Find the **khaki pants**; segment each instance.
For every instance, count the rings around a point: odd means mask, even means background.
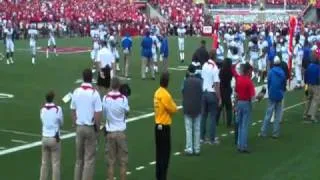
[[[168,70],[168,58],[163,58],[162,65],[162,72],[167,72]]]
[[[129,56],[130,58],[129,54],[125,54],[127,55],[124,55],[124,76],[127,77],[129,76],[129,67],[130,63]]]
[[[313,120],[315,120],[318,106],[319,106],[320,100],[320,85],[309,85],[309,95],[307,99],[306,108],[304,113],[306,117],[308,115],[311,116],[312,121]]]
[[[147,58],[143,57],[141,61],[141,73],[142,79],[145,79],[146,77],[146,68],[147,66],[150,73],[151,73],[153,79],[155,77],[154,70],[154,65],[152,60],[148,60]]]
[[[106,157],[108,164],[107,175],[108,173],[108,179],[114,179],[114,167],[117,159],[118,159],[120,167],[120,180],[125,180],[126,178],[126,173],[128,161],[128,150],[126,136],[124,132],[108,132],[106,138]]]
[[[76,159],[74,176],[74,180],[93,180],[95,164],[96,147],[97,143],[97,135],[95,131],[93,126],[77,126],[76,131]]]
[[[40,176],[40,180],[46,180],[48,179],[49,169],[49,163],[51,160],[52,168],[52,180],[60,180],[60,162],[61,150],[61,146],[60,142],[58,143],[54,137],[43,137],[42,140],[42,159]]]

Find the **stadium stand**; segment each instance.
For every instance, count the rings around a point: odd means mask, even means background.
[[[0,2],[0,12],[4,12],[3,19],[13,19],[19,21],[37,22],[50,21],[54,20],[57,21],[87,21],[91,22],[108,21],[118,22],[119,21],[132,21],[130,20],[139,21],[143,21],[144,17],[138,7],[134,5],[132,5],[130,1],[116,0],[89,0],[91,1],[83,0],[75,0],[65,1],[61,0],[47,1],[34,0],[32,1],[24,0],[20,0],[18,4],[14,2],[16,1],[4,0]]]
[[[203,18],[203,5],[199,4],[198,5],[196,4],[191,0],[153,0],[150,2],[154,5],[157,5],[161,15],[170,20],[176,22],[197,22],[204,21]]]

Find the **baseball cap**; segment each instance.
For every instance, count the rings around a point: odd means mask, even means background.
[[[281,62],[279,57],[277,56],[275,56],[274,60],[274,64],[280,64]]]

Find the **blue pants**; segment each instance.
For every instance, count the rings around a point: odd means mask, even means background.
[[[210,129],[209,127],[210,133],[210,141],[213,142],[215,141],[216,129],[216,117],[218,109],[218,102],[216,94],[212,92],[205,92],[203,93],[202,102],[202,112],[201,131],[201,139],[204,140],[205,140],[206,133],[207,119],[209,115]]]
[[[199,115],[193,118],[188,115],[184,115],[185,122],[186,136],[186,145],[185,152],[190,153],[200,153],[200,128],[201,116],[199,113]]]
[[[271,118],[273,114],[274,113],[275,113],[273,125],[273,136],[274,136],[278,137],[280,133],[280,123],[282,115],[283,106],[282,105],[282,101],[273,101],[269,99],[268,103],[268,107],[264,118],[263,124],[261,128],[261,136],[267,136],[268,127],[270,123]]]
[[[252,106],[250,101],[238,101],[237,105],[236,106],[236,122],[238,125],[238,129],[237,148],[240,150],[247,150],[248,146],[248,141],[247,143],[248,135],[248,128],[251,121],[251,116]]]

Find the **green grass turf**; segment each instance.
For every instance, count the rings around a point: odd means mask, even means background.
[[[217,146],[203,145],[200,157],[172,156],[168,175],[170,180],[213,180],[217,179],[230,180],[272,180],[276,179],[287,180],[315,180],[320,178],[317,168],[320,164],[318,160],[320,149],[318,125],[305,125],[300,122],[303,110],[303,105],[287,110],[284,115],[281,138],[277,140],[267,139],[261,139],[256,136],[262,124],[260,123],[250,128],[249,146],[253,153],[249,155],[238,154],[233,144],[233,135],[229,134],[230,129],[226,129],[222,124],[216,130],[221,139],[221,145]],[[0,67],[1,77],[0,92],[14,94],[16,98],[10,99],[0,99],[0,129],[8,129],[39,134],[41,129],[39,117],[39,109],[43,103],[43,96],[50,89],[56,90],[57,95],[56,103],[61,104],[61,97],[79,85],[73,82],[80,78],[82,69],[90,66],[89,53],[62,55],[46,60],[43,53],[38,54],[36,66],[32,66],[29,53],[25,51],[17,51],[15,54],[16,64],[8,66],[1,62]],[[127,177],[132,180],[149,180],[154,179],[154,172],[155,166],[148,164],[155,160],[154,149],[154,118],[150,117],[129,123],[127,131],[129,148],[129,170],[132,174]],[[0,156],[0,180],[38,179],[40,167],[41,150],[39,146],[31,149]],[[148,80],[144,81],[140,80],[140,73],[139,40],[135,40],[131,65],[132,79],[130,83],[134,95],[130,96],[131,117],[141,115],[136,111],[152,112],[153,93],[158,86],[158,77],[156,81]],[[73,179],[73,173],[75,158],[75,142],[73,137],[62,141],[62,180],[68,180]],[[180,110],[173,118],[174,122],[172,128],[172,153],[183,152],[185,141],[184,121]],[[0,146],[8,148],[21,145],[10,141],[16,139],[32,142],[38,141],[41,137],[33,137],[0,132]],[[106,164],[104,156],[104,141],[101,135],[97,157],[95,179],[106,179]],[[180,90],[185,71],[171,71],[170,91],[175,99],[181,99]],[[58,47],[90,47],[90,39],[57,39]],[[177,40],[170,38],[170,67],[179,66],[177,50]],[[253,122],[257,122],[263,118],[266,106],[266,101],[254,104],[253,117]],[[299,91],[289,92],[286,98],[286,107],[299,103],[303,100],[303,93]],[[186,43],[186,56],[189,62],[192,54],[200,42],[200,38],[187,38]],[[69,105],[62,104],[65,116],[64,129],[72,132]],[[16,41],[16,48],[27,48],[28,41]],[[47,41],[41,40],[37,46],[45,46]],[[146,168],[139,171],[134,169],[142,165]],[[228,133],[228,137],[221,137],[222,133]]]

